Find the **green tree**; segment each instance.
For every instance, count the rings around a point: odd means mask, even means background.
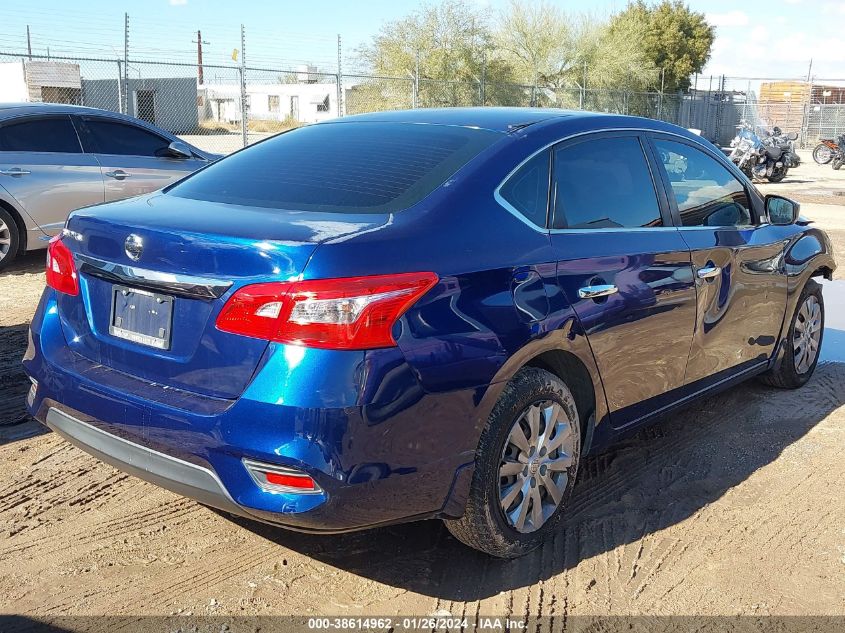
[[[570,54],[572,33],[567,16],[556,6],[543,1],[530,3],[522,0],[511,0],[508,6],[501,14],[495,38],[497,53],[513,70],[516,79],[523,83],[538,83],[546,85],[558,83],[568,70],[577,60]]]
[[[623,11],[611,18],[610,31],[638,31],[643,34],[640,40],[641,50],[646,60],[658,71],[648,86],[652,89],[659,89],[662,81],[665,91],[685,90],[689,88],[691,75],[701,71],[709,59],[716,32],[706,20],[704,14],[690,10],[681,0],[662,0],[659,4],[649,5],[643,0],[635,0]]]
[[[380,75],[411,77],[419,70],[421,106],[469,105],[479,102],[482,77],[488,82],[508,81],[512,78],[510,70],[500,59],[493,55],[492,35],[487,14],[480,7],[458,0],[445,0],[437,4],[427,5],[404,18],[384,24],[371,43],[358,49],[359,56],[368,68]]]

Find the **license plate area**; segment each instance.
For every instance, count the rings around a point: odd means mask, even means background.
[[[125,286],[115,285],[113,288],[111,314],[109,329],[110,335],[136,343],[162,350],[170,350],[174,297]]]

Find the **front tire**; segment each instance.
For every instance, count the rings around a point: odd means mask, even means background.
[[[444,522],[452,535],[470,547],[500,558],[513,558],[521,556],[540,546],[558,524],[575,482],[580,455],[581,429],[575,400],[566,384],[556,376],[542,369],[529,367],[521,369],[508,384],[497,402],[481,435],[475,461],[475,469],[463,518]]]
[[[813,153],[813,158],[815,162],[821,165],[828,164],[832,159],[833,155],[832,151],[829,147],[822,143],[820,143],[814,148]]]
[[[0,270],[2,270],[14,260],[18,253],[20,242],[20,238],[17,224],[8,212],[4,209],[0,207]]]
[[[802,291],[787,334],[786,350],[779,366],[761,377],[768,384],[779,388],[794,389],[803,386],[811,377],[817,365],[824,332],[824,307],[821,284],[810,278]]]

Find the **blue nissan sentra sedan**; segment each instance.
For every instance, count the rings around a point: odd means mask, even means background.
[[[443,518],[456,538],[493,556],[516,557],[538,546],[559,525],[584,455],[690,401],[756,375],[783,389],[803,386],[815,369],[822,341],[824,310],[819,277],[831,277],[835,266],[828,237],[799,216],[798,204],[778,196],[762,196],[716,146],[677,126],[634,117],[535,109],[444,109],[369,114],[313,125],[268,139],[210,165],[158,193],[76,211],[49,247],[46,289],[34,318],[24,364],[33,384],[27,400],[32,414],[75,445],[122,470],[219,509],[299,530],[332,533],[424,518]]]

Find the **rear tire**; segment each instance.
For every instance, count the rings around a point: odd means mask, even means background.
[[[802,291],[787,334],[786,349],[780,364],[776,369],[768,372],[761,377],[764,382],[772,386],[785,389],[793,389],[803,386],[811,377],[817,365],[824,332],[824,306],[822,294],[822,286],[811,278]],[[809,356],[802,355],[804,349],[808,350]]]
[[[581,430],[575,401],[567,385],[556,376],[542,369],[527,367],[519,371],[507,385],[495,406],[481,435],[476,455],[475,468],[464,516],[459,519],[445,521],[447,529],[464,544],[495,557],[514,558],[526,554],[539,546],[556,528],[574,486],[580,455]]]
[[[20,244],[20,238],[17,224],[10,214],[4,209],[0,207],[0,271],[9,265],[17,256]]]
[[[788,167],[783,167],[778,171],[774,172],[771,176],[768,177],[768,181],[771,183],[778,183],[784,180],[788,172]]]
[[[828,164],[832,159],[832,153],[831,149],[822,143],[820,143],[814,148],[813,153],[813,158],[815,162],[821,165]]]

